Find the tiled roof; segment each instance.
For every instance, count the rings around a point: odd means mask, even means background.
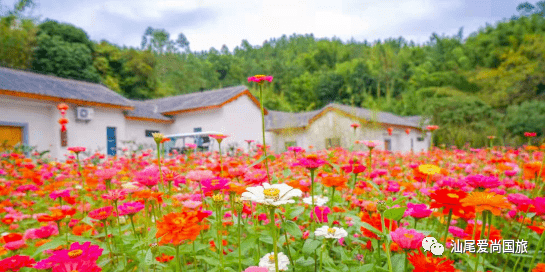
[[[220,89],[206,91],[180,95],[144,101],[146,103],[150,105],[156,105],[158,108],[158,112],[167,113],[214,106],[218,106],[249,88],[242,85],[240,86],[232,87],[228,87]]]
[[[67,99],[79,100],[114,105],[130,107],[130,101],[117,93],[100,84],[68,79],[19,70],[2,67],[0,67],[0,90],[12,91],[21,93]]]
[[[402,117],[386,112],[374,111],[367,109],[332,103],[319,110],[297,113],[289,113],[269,110],[269,115],[266,116],[266,129],[271,130],[287,128],[300,128],[308,126],[310,122],[313,118],[329,108],[340,110],[350,115],[371,121],[376,121],[382,123],[420,128],[419,123],[422,117],[418,116]]]
[[[166,121],[170,121],[173,119],[163,115],[159,112],[158,113],[158,108],[156,105],[149,103],[145,101],[131,101],[132,106],[133,104],[134,110],[126,112],[126,116],[130,117],[143,118],[153,119]]]

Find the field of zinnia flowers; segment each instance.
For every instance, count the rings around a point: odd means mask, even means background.
[[[97,153],[87,158],[80,157],[85,147],[69,147],[71,154],[64,162],[46,161],[38,154],[5,153],[0,155],[0,229],[0,271],[30,271],[43,270],[56,272],[135,271],[245,271],[249,272],[308,271],[385,271],[392,272],[421,271],[544,271],[544,146],[515,149],[500,147],[467,150],[434,148],[428,152],[393,153],[376,149],[373,142],[357,141],[363,151],[340,148],[309,152],[301,147],[290,147],[287,152],[275,154],[262,144],[248,153],[238,152],[228,155],[216,152],[162,155],[160,146],[169,139],[158,133],[153,135],[158,149],[112,157]],[[259,84],[261,102],[262,84],[273,79],[269,76],[258,75],[248,79]],[[226,135],[211,135],[220,146]]]
[[[230,156],[213,153],[195,153],[161,158],[161,169],[156,155],[150,150],[131,156],[107,157],[96,154],[84,160],[72,155],[64,162],[49,162],[15,153],[3,154],[0,159],[1,226],[2,230],[0,271],[133,271],[471,271],[544,271],[544,150],[518,150],[502,148],[471,150],[434,150],[430,152],[399,154],[375,150],[354,152],[342,148],[313,152],[294,147],[282,154],[269,154],[267,171],[262,149]],[[483,240],[527,240],[526,253],[451,253],[455,240]],[[422,249],[421,242],[427,236],[435,237],[447,250],[438,257]],[[74,155],[84,149],[73,148]]]

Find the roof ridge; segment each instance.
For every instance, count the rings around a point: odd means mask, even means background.
[[[226,89],[239,87],[243,87],[246,88],[240,91],[243,91],[249,88],[248,87],[244,85],[236,85],[238,86],[233,86],[225,87],[218,89],[213,89],[200,91],[196,91],[189,93],[176,95],[174,96],[169,96],[158,98],[145,100],[141,100],[141,102],[145,102],[146,103],[156,101],[166,100],[170,99],[183,97],[186,96],[198,95],[206,93],[207,94],[218,92],[219,92]],[[135,100],[130,100],[133,101],[137,101]]]
[[[38,76],[47,77],[59,80],[73,81],[79,83],[83,83],[91,85],[99,85],[106,88],[111,91],[116,93],[122,96],[122,95],[110,89],[105,85],[101,82],[95,82],[87,81],[82,79],[66,78],[53,75],[39,73],[38,71],[27,69],[18,69],[4,66],[0,66],[0,69],[4,69],[11,70],[17,72],[21,72],[26,73],[33,74]],[[124,98],[129,100],[129,99],[124,97]]]

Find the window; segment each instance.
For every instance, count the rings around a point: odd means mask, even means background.
[[[391,141],[390,139],[386,139],[384,140],[385,146],[385,150],[390,151],[391,151]]]
[[[293,146],[297,146],[297,142],[295,141],[287,141],[289,142],[285,142],[285,150],[289,149],[287,148]]]
[[[411,142],[411,151],[413,151],[414,147],[414,140],[412,137]]]
[[[325,141],[325,145],[326,149],[328,149],[334,147],[339,147],[340,145],[340,138],[327,138]]]
[[[424,137],[419,137],[418,136],[417,141],[421,141],[419,142],[424,141]]]
[[[145,137],[153,137],[152,134],[155,133],[159,133],[159,131],[157,130],[145,130]]]

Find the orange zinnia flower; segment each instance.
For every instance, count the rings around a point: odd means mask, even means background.
[[[179,213],[170,213],[164,216],[161,221],[157,221],[157,230],[156,238],[161,238],[159,244],[165,244],[170,243],[174,245],[180,245],[184,241],[190,240],[193,241],[196,239],[203,227],[199,224],[200,220],[197,212],[191,212],[183,211]]]
[[[346,177],[341,176],[329,175],[324,177],[323,176],[322,183],[325,187],[335,187],[340,188],[344,187],[347,181]]]
[[[500,210],[506,208],[510,208],[511,206],[507,201],[506,197],[494,193],[486,192],[471,192],[468,196],[461,200],[461,204],[465,207],[470,206],[474,207],[476,213],[485,211],[486,210],[491,212],[495,215],[500,216]]]
[[[528,180],[535,179],[537,175],[539,175],[540,174],[542,169],[542,175],[544,178],[544,173],[542,165],[543,164],[539,161],[533,161],[535,162],[525,163],[523,166],[523,175],[524,179]]]
[[[545,272],[545,265],[544,263],[540,263],[534,268],[533,268],[532,272]]]

